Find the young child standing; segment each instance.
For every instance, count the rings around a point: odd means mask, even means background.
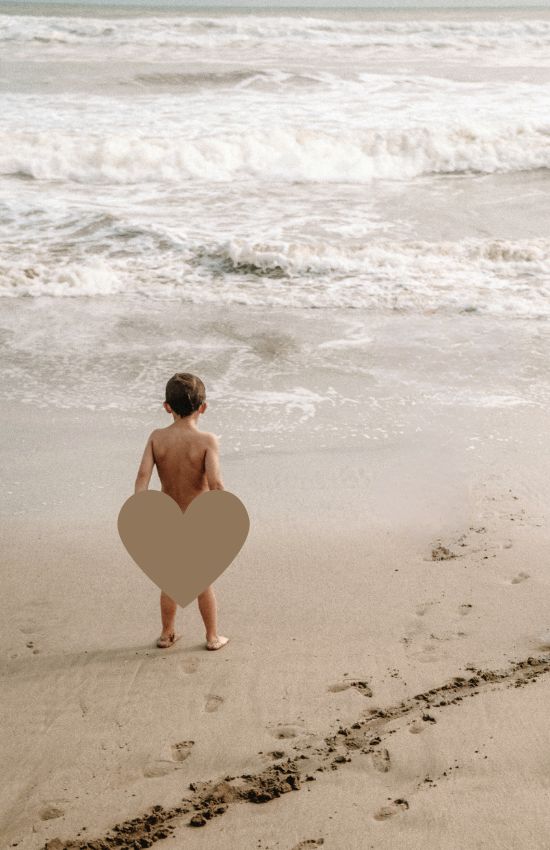
[[[167,382],[164,408],[173,418],[173,423],[167,427],[153,431],[148,439],[135,481],[135,493],[147,490],[155,464],[162,484],[161,490],[177,502],[183,512],[195,498],[207,490],[224,490],[220,469],[218,441],[216,435],[198,430],[198,418],[207,408],[205,388],[201,379],[189,373],[177,373]],[[217,634],[217,606],[213,589],[211,585],[198,596],[198,605],[206,630],[206,648],[210,650],[220,649],[228,642],[228,638]],[[160,600],[162,631],[156,645],[160,648],[168,648],[181,636],[176,634],[175,625],[177,603],[162,590]]]

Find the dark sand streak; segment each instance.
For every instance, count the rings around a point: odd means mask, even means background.
[[[150,846],[173,833],[188,814],[187,825],[196,827],[203,826],[211,819],[224,813],[230,804],[238,802],[264,803],[291,791],[298,791],[305,782],[313,781],[326,770],[336,770],[358,753],[373,753],[396,729],[388,727],[408,715],[417,720],[435,721],[429,710],[437,715],[437,710],[496,687],[520,687],[535,682],[540,676],[550,672],[550,654],[513,663],[506,669],[499,671],[472,670],[471,678],[456,677],[439,687],[414,696],[386,709],[371,709],[368,717],[363,717],[348,727],[340,727],[336,733],[321,739],[317,746],[310,743],[294,744],[295,755],[281,759],[260,772],[190,784],[191,796],[182,799],[182,805],[166,809],[160,805],[154,806],[143,815],[116,825],[102,838],[90,840],[54,838],[45,844],[43,850],[136,850]]]

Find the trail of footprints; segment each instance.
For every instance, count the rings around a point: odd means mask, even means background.
[[[409,727],[412,734],[437,722],[437,715],[444,708],[481,693],[502,688],[517,688],[533,686],[541,676],[550,674],[550,655],[514,662],[502,670],[486,670],[468,666],[469,678],[457,676],[426,692],[408,697],[384,709],[374,708],[362,712],[357,721],[324,736],[308,735],[302,721],[277,728],[295,730],[297,740],[289,745],[290,755],[280,750],[269,753],[270,763],[254,772],[190,782],[189,792],[176,806],[166,807],[157,804],[134,818],[115,825],[96,843],[106,850],[132,850],[136,847],[148,847],[173,834],[184,818],[189,827],[203,827],[212,819],[224,814],[231,805],[239,803],[265,803],[291,791],[298,791],[309,782],[320,778],[319,773],[338,769],[362,754],[370,757],[373,768],[384,773],[391,768],[391,758],[385,744],[399,725]],[[384,821],[406,812],[410,803],[403,797],[396,797],[372,812],[374,821]],[[82,843],[79,832],[74,839],[50,841],[42,850],[79,850],[91,846],[89,841]],[[415,789],[438,787],[437,783],[452,775],[461,766],[457,759],[434,779],[429,776],[420,779]],[[323,843],[322,839],[309,838],[294,847],[299,848],[315,847]],[[474,751],[481,758],[487,758],[482,746]],[[184,750],[193,742],[179,742]]]
[[[476,555],[481,560],[496,558],[499,550],[512,548],[513,544],[510,538],[498,543],[490,543],[487,525],[471,525],[467,532],[460,534],[450,542],[437,539],[432,546],[430,561],[444,562]],[[432,632],[429,636],[418,621],[412,625],[408,632],[400,639],[407,651],[411,651],[411,656],[420,662],[432,662],[440,660],[445,654],[443,647],[445,641],[467,636],[456,621],[454,630],[436,634]],[[501,505],[497,507],[494,503],[498,501],[496,497],[483,496],[488,506],[485,512],[488,521],[496,517],[500,520],[504,519],[522,526],[528,522],[525,510],[517,506],[518,497],[508,489],[500,498]],[[432,599],[419,603],[416,607],[415,612],[417,619],[426,617],[441,602]],[[521,584],[530,578],[530,574],[523,570],[503,582],[513,585]],[[461,618],[468,617],[474,610],[473,603],[465,601],[459,604],[457,610]],[[412,651],[418,638],[423,641],[422,646]]]
[[[218,711],[224,702],[224,698],[219,695],[210,693],[206,696],[205,703],[205,712],[212,713]],[[191,657],[183,659],[180,663],[180,668],[184,674],[193,674],[199,669],[200,663],[196,657],[191,656]]]
[[[519,497],[509,488],[503,487],[499,495],[488,495],[484,492],[480,492],[480,501],[485,504],[484,515],[488,525],[470,526],[467,532],[460,535],[451,543],[445,546],[440,538],[435,542],[430,558],[435,561],[454,559],[476,554],[481,556],[481,560],[486,560],[497,557],[498,551],[513,548],[513,543],[511,539],[500,540],[490,543],[486,536],[492,520],[507,521],[517,526],[525,526],[542,527],[542,517],[527,517],[526,510],[518,505]],[[518,584],[530,578],[529,574],[524,571],[520,571],[510,579],[510,584]],[[487,486],[486,482],[480,486],[480,490]],[[492,487],[497,480],[496,476],[491,484]]]
[[[269,759],[269,766],[257,775],[243,774],[244,784],[241,790],[231,788],[227,799],[220,800],[215,811],[210,811],[211,790],[237,777],[225,777],[224,782],[191,783],[190,788],[195,792],[196,802],[189,810],[185,805],[165,814],[161,806],[154,807],[157,813],[154,817],[162,826],[158,838],[166,838],[173,828],[166,825],[186,812],[201,809],[188,823],[193,826],[203,826],[210,817],[223,813],[231,802],[242,800],[264,802],[289,790],[299,790],[301,782],[315,781],[314,771],[334,770],[351,760],[356,749],[369,754],[372,768],[383,775],[391,770],[391,757],[389,748],[382,746],[384,739],[395,730],[385,730],[386,723],[412,713],[407,725],[410,734],[420,734],[437,720],[427,709],[432,706],[442,706],[479,693],[479,688],[492,683],[518,687],[533,682],[541,675],[550,671],[550,659],[529,659],[519,662],[503,673],[476,671],[476,675],[468,680],[459,677],[443,687],[402,702],[388,711],[371,709],[370,716],[324,739],[324,744],[319,745],[315,735],[308,735],[302,721],[277,724],[269,730],[277,740],[290,742],[299,739],[290,746],[299,754],[290,757],[281,748],[261,755]],[[438,539],[432,549],[431,561],[447,561],[477,553],[483,559],[490,557],[490,545],[477,545],[477,537],[482,540],[487,531],[485,526],[472,527],[448,546]],[[195,741],[184,740],[171,745],[171,761],[158,761],[145,770],[145,776],[160,776],[187,760],[192,753]],[[369,700],[374,695],[367,680],[347,678],[345,673],[343,680],[328,686],[327,691],[334,694],[353,689]],[[385,821],[409,809],[409,802],[403,798],[395,798],[374,811],[372,816],[375,821]],[[435,643],[463,634],[459,631],[448,635],[429,634],[431,643],[413,655],[420,660],[436,660]],[[205,695],[204,712],[215,713],[224,703],[223,697],[213,693]],[[437,600],[428,600],[417,605],[415,612],[417,618],[422,619],[441,603]],[[197,672],[200,661],[193,656],[180,661],[181,672],[186,675]],[[302,840],[291,850],[304,850],[324,845],[324,838]],[[317,754],[319,766],[304,775],[298,767],[301,759],[311,759]],[[53,805],[44,807],[40,817],[46,819],[60,817],[63,812]],[[458,617],[468,617],[474,609],[472,603],[464,602],[457,606]],[[401,639],[407,649],[422,629],[418,626]],[[508,581],[514,586],[529,579],[529,573],[521,571]],[[524,510],[509,516],[510,521],[525,521]],[[435,783],[429,776],[420,783],[432,787]],[[114,843],[124,849],[133,845],[120,842],[117,837]],[[550,634],[541,649],[546,652],[550,647]],[[139,831],[138,818],[135,827],[127,827],[132,832]],[[513,544],[507,540],[500,548],[510,548]],[[399,671],[389,671],[391,676],[399,676]],[[33,648],[33,640],[28,640],[27,647]],[[425,700],[424,708],[415,700]],[[70,841],[62,847],[75,847]],[[372,734],[366,731],[372,723]],[[257,782],[248,790],[248,783]],[[449,775],[446,770],[439,779]],[[476,548],[472,546],[472,537],[476,542]],[[184,799],[184,805],[192,802]]]
[[[195,744],[195,740],[184,740],[170,745],[170,755],[166,758],[160,758],[145,766],[143,773],[145,777],[152,778],[164,776],[176,769],[189,758]],[[213,713],[218,711],[224,702],[224,698],[219,695],[210,693],[205,696],[204,709],[206,713]],[[196,657],[190,656],[182,659],[179,663],[180,670],[187,676],[198,671],[200,663]]]

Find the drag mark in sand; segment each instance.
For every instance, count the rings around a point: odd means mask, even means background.
[[[370,714],[347,727],[340,727],[336,733],[312,743],[309,735],[304,742],[298,741],[292,745],[294,755],[288,756],[281,752],[281,758],[261,771],[190,784],[191,795],[182,799],[181,805],[168,808],[157,805],[140,816],[116,825],[103,837],[94,840],[66,839],[56,838],[47,842],[43,850],[131,850],[148,847],[172,834],[187,815],[187,825],[197,827],[206,825],[209,820],[224,813],[231,804],[244,802],[265,803],[291,791],[298,791],[308,782],[317,780],[324,771],[337,770],[357,754],[380,754],[372,757],[384,771],[390,762],[383,746],[401,719],[409,718],[411,731],[435,722],[438,710],[479,694],[483,691],[504,687],[518,688],[533,683],[541,676],[550,672],[550,655],[515,662],[503,670],[473,670],[470,678],[456,677],[440,686],[402,701],[385,709],[371,709]],[[372,814],[375,820],[385,820],[409,809],[409,801],[399,798]]]

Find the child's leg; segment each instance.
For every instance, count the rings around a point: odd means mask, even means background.
[[[157,646],[161,648],[165,648],[175,642],[176,638],[175,629],[175,621],[177,609],[177,603],[163,591],[161,591],[160,600],[162,627],[162,632],[157,642]]]
[[[217,607],[215,595],[212,586],[210,586],[198,596],[198,605],[205,626],[207,646],[208,649],[216,649],[220,648],[228,642],[228,639],[222,636],[218,636],[217,629]]]
[[[206,630],[206,637],[207,641],[217,638],[217,607],[215,595],[212,587],[210,586],[198,596],[198,605]]]

